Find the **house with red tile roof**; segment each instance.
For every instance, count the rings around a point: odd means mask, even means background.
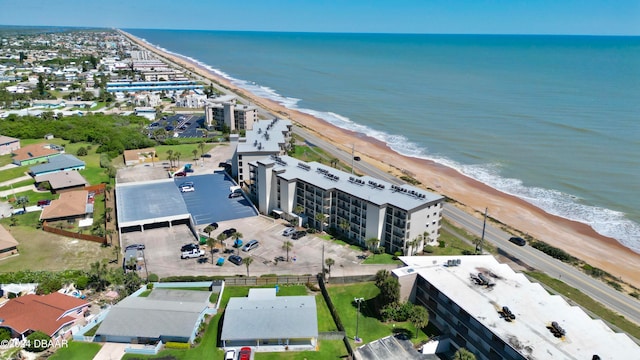
[[[13,163],[19,166],[27,165],[31,165],[39,163],[47,162],[49,158],[59,155],[64,152],[64,148],[60,146],[52,144],[44,144],[31,144],[12,151],[12,159]]]
[[[87,301],[56,292],[46,295],[37,295],[31,294],[11,299],[0,307],[0,327],[4,327],[10,329],[12,333],[12,337],[25,337],[35,331],[41,331],[53,338],[60,336],[69,329],[79,320],[84,319],[84,314],[90,305]]]

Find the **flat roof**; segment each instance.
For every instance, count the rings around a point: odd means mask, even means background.
[[[318,336],[316,301],[314,296],[270,296],[261,291],[257,293],[250,293],[248,297],[240,297],[230,298],[226,308],[221,336],[221,340],[281,339],[294,338],[310,338]]]
[[[118,208],[118,223],[120,227],[132,226],[178,219],[189,218],[189,213],[183,199],[182,195],[172,179],[165,179],[153,181],[117,184],[116,189],[116,200]]]
[[[399,257],[407,266],[391,271],[399,277],[417,274],[424,278],[468,313],[488,330],[495,334],[526,358],[539,359],[590,359],[596,353],[603,359],[611,359],[640,358],[640,347],[636,344],[624,333],[615,333],[605,323],[598,319],[592,319],[579,307],[569,305],[561,296],[551,295],[539,284],[530,282],[523,274],[514,272],[508,265],[499,263],[491,254],[480,256],[457,256]],[[547,328],[555,320],[566,332],[565,338],[556,338]],[[517,318],[510,322],[504,321],[496,311],[506,305]],[[477,276],[481,273],[495,285],[489,287],[477,285],[470,275]],[[460,260],[460,265],[448,266],[447,260]]]
[[[85,162],[79,159],[72,155],[68,154],[61,154],[56,156],[49,158],[47,163],[36,165],[30,168],[30,172],[37,175],[43,173],[60,170],[78,167],[85,167]]]
[[[36,176],[35,179],[36,182],[41,182],[48,181],[50,184],[52,189],[58,189],[75,186],[85,185],[89,184],[84,177],[77,171],[59,171],[61,172],[51,173]]]
[[[335,189],[370,202],[379,206],[386,204],[405,210],[410,210],[444,200],[444,196],[434,193],[409,185],[398,186],[370,176],[356,176],[316,162],[307,163],[288,156],[274,157],[267,158],[256,161],[263,164],[273,164],[277,176],[288,181],[300,180],[326,190]]]
[[[289,132],[292,125],[291,120],[276,119],[272,120],[261,120],[254,122],[252,130],[246,131],[244,139],[237,144],[237,152],[241,154],[243,153],[258,152],[277,153],[281,149],[280,144],[285,144],[285,133]]]

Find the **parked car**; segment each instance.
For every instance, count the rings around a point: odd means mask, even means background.
[[[508,240],[511,242],[515,244],[520,246],[524,246],[526,245],[526,241],[523,238],[519,237],[512,237]]]
[[[225,230],[224,229],[223,233],[227,238],[232,236],[233,234],[237,232],[238,231],[234,228],[230,228]]]
[[[293,227],[289,227],[285,229],[282,234],[284,236],[289,236],[296,232],[296,229]]]
[[[45,200],[40,200],[37,202],[37,206],[45,206],[50,205],[51,200],[47,200],[49,199]]]
[[[247,252],[256,248],[260,245],[259,244],[258,240],[251,240],[245,244],[242,249],[242,251]]]
[[[291,237],[293,240],[297,240],[303,237],[307,234],[306,231],[295,231],[291,236]]]
[[[230,193],[228,197],[231,198],[235,198],[244,196],[241,194],[243,193],[237,192],[232,192],[234,193]]]
[[[194,192],[195,190],[196,189],[192,186],[182,186],[181,185],[180,190],[182,193],[190,192]]]
[[[236,265],[241,265],[242,263],[242,257],[241,257],[237,255],[231,255],[230,257],[229,255],[228,261]]]
[[[134,244],[126,246],[125,250],[137,249],[138,250],[144,250],[146,248],[144,244]]]
[[[184,177],[188,175],[186,173],[181,171],[182,172],[176,172],[174,175],[174,177]]]
[[[195,249],[199,249],[199,245],[192,243],[188,244],[186,244],[181,247],[181,252],[190,251],[194,250]]]
[[[219,227],[218,223],[214,222],[212,223],[211,223],[207,226],[211,226],[214,230],[218,228]]]
[[[361,157],[359,156],[354,156],[353,159],[355,161],[360,161],[361,159]]]
[[[205,251],[203,250],[198,249],[194,249],[190,251],[183,251],[181,255],[181,259],[184,259],[201,257],[205,256]]]
[[[23,209],[17,209],[12,212],[12,215],[22,215],[26,213],[27,212]]]
[[[225,352],[225,360],[236,360],[236,350],[234,349],[230,349]]]
[[[204,158],[211,158],[212,156],[211,154],[205,153],[206,154],[202,154],[201,157]]]
[[[252,351],[250,347],[242,347],[240,350],[238,360],[250,360],[251,358],[251,353]]]

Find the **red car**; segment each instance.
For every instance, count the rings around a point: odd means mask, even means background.
[[[184,172],[176,172],[174,175],[174,177],[184,177],[188,175]]]
[[[250,347],[242,347],[240,350],[238,360],[250,360],[251,358],[251,351],[252,351]]]

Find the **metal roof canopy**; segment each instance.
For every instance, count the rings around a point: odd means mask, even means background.
[[[172,179],[165,179],[157,181],[142,182],[118,184],[116,187],[116,198],[118,223],[120,227],[127,227],[190,218],[189,212],[184,202],[182,195]]]

